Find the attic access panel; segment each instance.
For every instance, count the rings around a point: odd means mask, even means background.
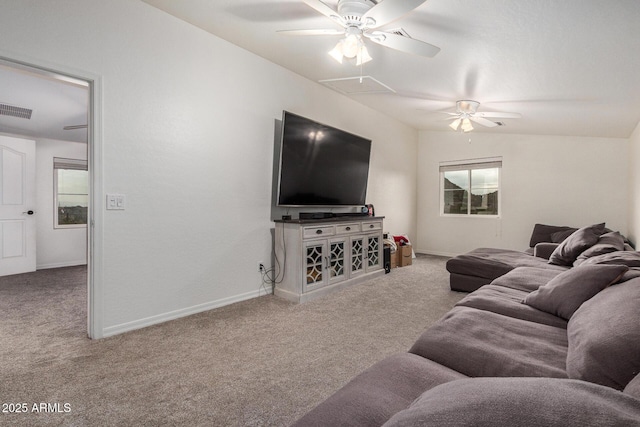
[[[319,82],[330,88],[346,95],[364,94],[383,93],[395,93],[395,90],[370,76],[359,76],[355,77],[341,78],[334,79],[320,80]]]

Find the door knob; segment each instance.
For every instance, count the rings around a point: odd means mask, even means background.
[[[35,213],[33,210],[29,210],[25,212],[23,212],[23,214],[32,215]]]

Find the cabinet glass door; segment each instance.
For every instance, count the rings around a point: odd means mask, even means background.
[[[345,240],[341,240],[337,241],[330,241],[329,246],[329,258],[328,262],[329,270],[329,280],[334,281],[343,280],[346,276],[346,263]]]
[[[367,267],[375,267],[381,265],[380,252],[381,254],[381,242],[379,236],[368,236],[367,250],[368,260]]]
[[[355,237],[351,239],[351,272],[352,276],[357,273],[363,271],[365,267],[364,258],[365,251],[364,250],[364,237]]]
[[[323,256],[325,244],[321,243],[311,243],[306,245],[305,250],[305,265],[306,285],[314,285],[320,283],[324,280],[323,273]]]

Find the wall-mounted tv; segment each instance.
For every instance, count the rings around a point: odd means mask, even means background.
[[[322,206],[326,207],[337,206],[356,206],[365,204],[371,147],[371,140],[325,125],[284,110],[282,122],[282,135],[279,168],[279,176],[277,205],[282,206]]]

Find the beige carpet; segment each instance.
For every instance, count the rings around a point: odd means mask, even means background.
[[[444,258],[420,255],[412,266],[395,269],[389,274],[305,304],[292,304],[270,295],[110,338],[94,341],[86,339],[86,309],[85,268],[73,267],[0,278],[0,399],[2,404],[27,403],[28,413],[0,414],[0,425],[25,426],[52,425],[94,426],[101,425],[136,426],[287,426],[361,371],[390,354],[407,350],[424,328],[442,316],[464,295],[449,290]],[[49,413],[32,412],[35,404],[45,403]]]

